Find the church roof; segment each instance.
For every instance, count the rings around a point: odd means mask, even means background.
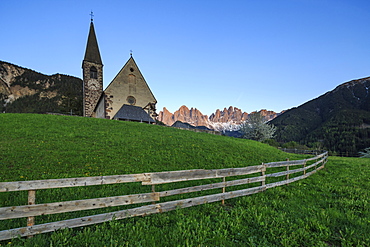
[[[147,112],[140,107],[131,105],[124,104],[120,109],[115,115],[113,118],[114,119],[131,121],[135,121],[151,123],[155,123],[155,121],[151,118]]]
[[[87,43],[85,55],[84,60],[90,62],[96,63],[98,64],[102,64],[102,62],[99,50],[97,39],[95,33],[93,22],[91,20],[89,34]]]
[[[212,131],[212,129],[210,129],[205,126],[194,126],[188,123],[179,121],[176,121],[171,127],[185,128],[192,129],[196,129]]]

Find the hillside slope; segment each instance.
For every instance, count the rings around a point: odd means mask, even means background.
[[[345,153],[349,155],[356,155],[358,151],[370,146],[370,96],[369,92],[370,86],[370,77],[343,83],[333,90],[296,108],[287,111],[271,121],[277,128],[276,140],[282,142],[295,141],[304,144],[320,146],[334,152]]]
[[[49,76],[6,62],[0,61],[0,112],[17,113],[43,113],[48,112],[68,114],[72,112],[75,115],[82,115],[82,80],[75,77],[65,75],[57,74]]]
[[[18,238],[0,242],[1,246],[134,246],[338,246],[368,246],[370,242],[369,233],[370,210],[369,206],[370,190],[370,183],[366,182],[370,175],[369,163],[366,159],[330,157],[329,161],[322,170],[306,179],[295,182],[289,185],[270,189],[261,193],[227,200],[225,205],[214,203],[153,215],[112,221],[87,227],[80,227],[73,229],[62,229],[28,238]],[[138,123],[78,117],[29,114],[0,114],[0,123],[2,134],[0,141],[0,181],[7,181],[101,175],[199,168],[216,168],[255,165],[264,162],[282,160],[286,158],[295,159],[302,157],[281,152],[271,147],[257,142]],[[147,192],[151,191],[151,186],[143,187],[140,182],[128,184],[88,186],[37,191],[37,203],[44,203],[111,196],[137,193],[137,187]],[[27,204],[27,191],[0,193],[0,207]],[[36,220],[37,224],[101,213],[93,210],[87,210],[68,214],[60,214],[37,216]],[[25,218],[1,221],[0,230],[26,226]]]
[[[5,181],[9,180],[28,179],[55,178],[81,176],[104,175],[149,172],[169,170],[222,168],[227,167],[240,167],[297,157],[280,151],[267,145],[252,141],[181,130],[160,126],[138,123],[89,118],[31,114],[0,114],[0,122],[3,136],[0,140],[0,162],[4,167],[0,171],[0,180]]]

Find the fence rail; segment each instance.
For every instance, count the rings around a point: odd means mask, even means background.
[[[316,155],[321,153],[325,151],[321,150],[304,150],[293,148],[283,148],[279,147],[278,149],[280,149],[280,150],[288,153],[301,154],[307,154]]]
[[[28,191],[28,205],[0,207],[0,220],[4,220],[27,217],[27,227],[18,228],[0,231],[0,241],[17,237],[31,236],[36,234],[49,232],[64,228],[71,228],[90,225],[107,221],[170,211],[179,208],[184,208],[202,204],[225,200],[237,197],[249,195],[261,192],[267,189],[291,183],[307,177],[322,169],[327,161],[328,153],[325,152],[310,159],[264,163],[260,165],[247,167],[205,170],[200,169],[136,174],[90,177],[55,179],[27,181],[5,182],[0,183],[0,192]],[[152,185],[152,193],[134,194],[110,197],[58,202],[36,204],[36,190],[111,184],[131,183],[129,182],[140,182],[144,185]],[[95,215],[35,225],[35,216],[102,208],[134,204],[151,202],[151,204],[123,210]],[[164,191],[156,192],[155,185],[186,181],[210,179],[222,178],[222,182],[206,184]],[[212,189],[222,189],[222,193],[158,203],[164,197]],[[250,184],[252,183],[260,183],[258,186],[225,192],[227,187]],[[266,179],[275,178],[285,176],[283,181],[266,183]],[[274,172],[281,167],[286,167],[286,171]],[[257,173],[257,176],[240,178],[239,177]],[[234,180],[226,181],[226,178],[238,176]],[[291,170],[292,166],[300,166]],[[296,175],[302,171],[303,175]],[[295,173],[296,177],[290,178]]]

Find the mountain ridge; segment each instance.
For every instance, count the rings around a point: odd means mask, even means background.
[[[16,65],[4,61],[0,61],[0,103],[1,101],[0,108],[1,112],[24,113],[24,112],[33,113],[44,113],[48,112],[61,113],[72,113],[76,115],[82,115],[82,80],[76,77],[60,74],[47,75]]]
[[[341,84],[334,89],[322,95],[299,106],[291,109],[287,111],[271,121],[277,128],[276,137],[275,139],[279,142],[295,141],[301,144],[309,145],[327,149],[327,150],[339,153],[347,153],[355,156],[360,150],[370,146],[370,106],[370,96],[369,92],[370,86],[370,77],[352,80]]]
[[[183,105],[178,110],[173,113],[169,112],[165,106],[162,111],[160,111],[157,119],[167,125],[171,126],[178,121],[189,124],[195,127],[203,126],[217,131],[232,130],[236,130],[241,123],[245,122],[248,118],[249,114],[236,107],[230,106],[227,109],[226,107],[222,110],[218,109],[208,117],[207,115],[203,115],[198,109],[193,107],[189,109],[187,106]],[[259,111],[265,118],[267,122],[269,121],[277,116],[282,113],[277,113],[273,111],[263,109]]]

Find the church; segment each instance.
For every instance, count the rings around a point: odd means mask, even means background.
[[[85,54],[82,64],[83,78],[83,116],[90,117],[112,119],[128,121],[134,121],[150,123],[155,123],[155,118],[157,117],[156,108],[157,101],[139,69],[131,53],[130,57],[126,63],[107,87],[104,91],[103,88],[103,65],[94,28],[93,19],[91,20]]]

